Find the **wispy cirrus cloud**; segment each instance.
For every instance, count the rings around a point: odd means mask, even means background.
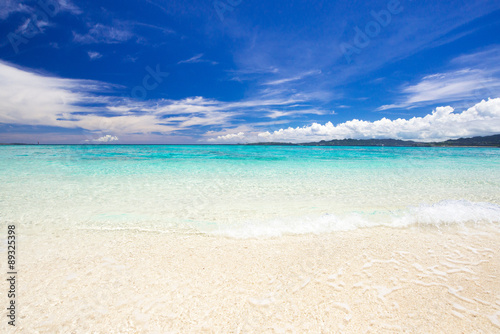
[[[11,15],[17,13],[23,13],[33,15],[38,11],[42,11],[49,15],[54,15],[60,12],[68,12],[76,15],[81,14],[81,10],[69,0],[41,0],[37,2],[29,3],[23,3],[18,0],[2,0],[0,3],[0,19],[7,19]]]
[[[156,36],[153,38],[163,38],[167,35],[174,35],[175,31],[167,27],[135,21],[125,20],[114,20],[110,23],[101,23],[87,22],[87,31],[84,33],[73,31],[73,41],[77,43],[86,44],[96,44],[100,43],[107,44],[114,44],[130,42],[134,42],[143,44],[147,44],[149,40],[152,36]]]
[[[45,28],[58,26],[53,22],[55,17],[61,13],[68,13],[76,15],[81,13],[80,9],[68,0],[51,0],[29,1],[22,2],[9,0],[4,0],[0,2],[0,20],[5,20],[8,25],[10,20],[14,25],[17,23],[18,27],[6,33],[8,41],[16,53],[19,51],[19,44],[26,44],[31,38],[38,35],[47,33]],[[19,14],[23,22],[19,25],[17,18],[11,20],[8,19],[15,14]],[[0,47],[6,45],[6,43],[0,43]]]
[[[399,101],[395,103],[381,106],[377,109],[379,111],[398,108],[407,108],[438,103],[442,103],[500,96],[500,47],[494,47],[487,50],[461,56],[454,59],[450,62],[451,69],[446,72],[438,73],[425,76],[419,80],[416,84],[406,86],[401,88]],[[481,94],[486,94],[489,96],[477,96]]]
[[[16,0],[4,0],[0,2],[0,19],[4,20],[14,13],[26,13],[30,12],[30,7]]]
[[[200,53],[188,59],[182,60],[177,63],[178,64],[200,63],[209,63],[212,65],[216,65],[219,63],[217,62],[205,59],[202,58],[204,54],[202,53]]]
[[[50,25],[51,24],[47,21],[41,20],[36,20],[36,21],[31,18],[29,18],[24,21],[24,23],[19,26],[16,30],[16,34],[18,34],[22,36],[28,36],[33,37],[36,35],[44,33],[44,29]]]
[[[59,10],[61,11],[65,11],[73,14],[78,15],[82,13],[82,10],[77,6],[69,0],[57,0],[57,1],[59,5]]]
[[[476,90],[485,87],[496,88],[500,86],[500,81],[481,70],[467,69],[443,73],[439,73],[423,77],[417,84],[408,86],[402,89],[402,94],[406,96],[403,101],[393,104],[380,106],[377,110],[384,110],[398,108],[405,108],[418,106],[424,104],[429,104],[447,102],[461,100],[473,97]]]
[[[321,71],[317,70],[312,71],[301,73],[298,75],[291,77],[274,80],[268,81],[262,84],[265,85],[280,85],[285,84],[287,83],[301,80],[309,76],[316,75],[321,73]]]
[[[78,127],[74,123],[61,119],[66,115],[81,112],[92,111],[94,107],[84,107],[81,105],[92,103],[99,104],[99,98],[94,99],[94,93],[109,91],[111,87],[106,84],[94,81],[57,78],[44,75],[13,66],[0,60],[0,122],[8,124],[41,125],[71,128]]]
[[[356,81],[399,60],[406,59],[424,50],[428,50],[457,40],[474,32],[480,28],[468,26],[477,19],[495,12],[500,8],[498,2],[490,1],[475,2],[466,0],[458,10],[451,2],[441,2],[434,4],[434,10],[429,13],[429,7],[407,0],[397,2],[377,1],[346,7],[343,2],[322,3],[322,13],[318,13],[313,7],[297,5],[285,8],[274,3],[266,4],[266,11],[279,10],[280,16],[295,17],[284,24],[271,14],[263,16],[261,10],[255,10],[237,21],[227,22],[231,25],[227,33],[239,41],[237,48],[233,51],[235,63],[239,71],[274,68],[279,69],[279,76],[265,72],[248,75],[235,75],[232,79],[238,81],[255,80],[259,85],[297,83],[302,74],[312,68],[321,70],[324,75],[302,78],[301,84],[332,91],[341,90],[345,85]],[[341,43],[350,42],[356,38],[357,30],[363,30],[372,23],[377,23],[370,13],[385,11],[389,3],[396,3],[402,11],[396,15],[392,15],[386,27],[381,27],[378,35],[374,38],[370,38],[366,45],[349,65],[340,49]],[[307,21],[294,16],[299,7],[303,18],[317,15],[319,19],[317,25],[306,24]],[[254,25],[255,19],[266,24]],[[326,17],[337,17],[334,23]]]
[[[135,35],[132,31],[130,26],[123,23],[118,22],[110,26],[98,23],[90,27],[87,33],[81,34],[73,32],[73,40],[78,43],[87,44],[103,43],[108,44],[112,44],[124,42],[134,38]]]
[[[94,60],[98,59],[102,57],[102,56],[103,55],[98,52],[92,51],[88,51],[87,53],[90,59],[90,60]]]

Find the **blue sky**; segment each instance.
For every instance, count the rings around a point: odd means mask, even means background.
[[[81,143],[229,143],[267,141],[302,142],[346,138],[396,138],[428,141],[500,133],[500,1],[314,1],[264,1],[236,0],[175,2],[160,0],[132,1],[85,1],[55,0],[23,1],[3,0],[0,4],[0,142]]]

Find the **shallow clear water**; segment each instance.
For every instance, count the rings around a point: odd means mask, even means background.
[[[401,148],[379,147],[297,147],[275,146],[211,146],[181,145],[176,146],[112,145],[38,146],[0,146],[0,205],[1,219],[42,227],[55,224],[62,227],[198,232],[243,237],[253,236],[328,232],[376,225],[403,226],[415,224],[431,224],[481,222],[500,223],[500,150],[492,148]]]

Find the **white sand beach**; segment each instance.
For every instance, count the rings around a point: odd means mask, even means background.
[[[450,227],[369,228],[318,235],[314,234],[263,239],[234,239],[196,234],[174,234],[128,230],[38,229],[22,226],[18,226],[19,268],[19,287],[17,332],[22,333],[391,333],[492,333],[500,331],[500,235],[497,228],[488,226]],[[6,281],[2,280],[2,291],[7,290]],[[7,303],[6,295],[2,293],[3,305]]]

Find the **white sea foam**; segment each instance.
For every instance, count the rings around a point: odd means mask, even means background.
[[[496,223],[500,222],[500,206],[492,203],[478,202],[472,202],[464,200],[445,200],[432,205],[423,204],[417,207],[411,207],[404,216],[394,220],[395,225],[407,226],[413,224],[424,224],[433,225],[458,223],[460,224],[474,222],[485,222]]]
[[[210,228],[200,227],[200,231],[207,234],[223,236],[234,238],[245,238],[278,237],[284,235],[317,234],[339,231],[346,231],[369,227],[382,226],[400,228],[417,225],[434,226],[474,223],[487,223],[500,224],[500,206],[492,203],[478,202],[471,202],[464,200],[446,200],[433,204],[425,204],[396,211],[382,211],[361,213],[327,214],[317,217],[286,218],[263,221],[248,221],[241,223],[217,225]]]

